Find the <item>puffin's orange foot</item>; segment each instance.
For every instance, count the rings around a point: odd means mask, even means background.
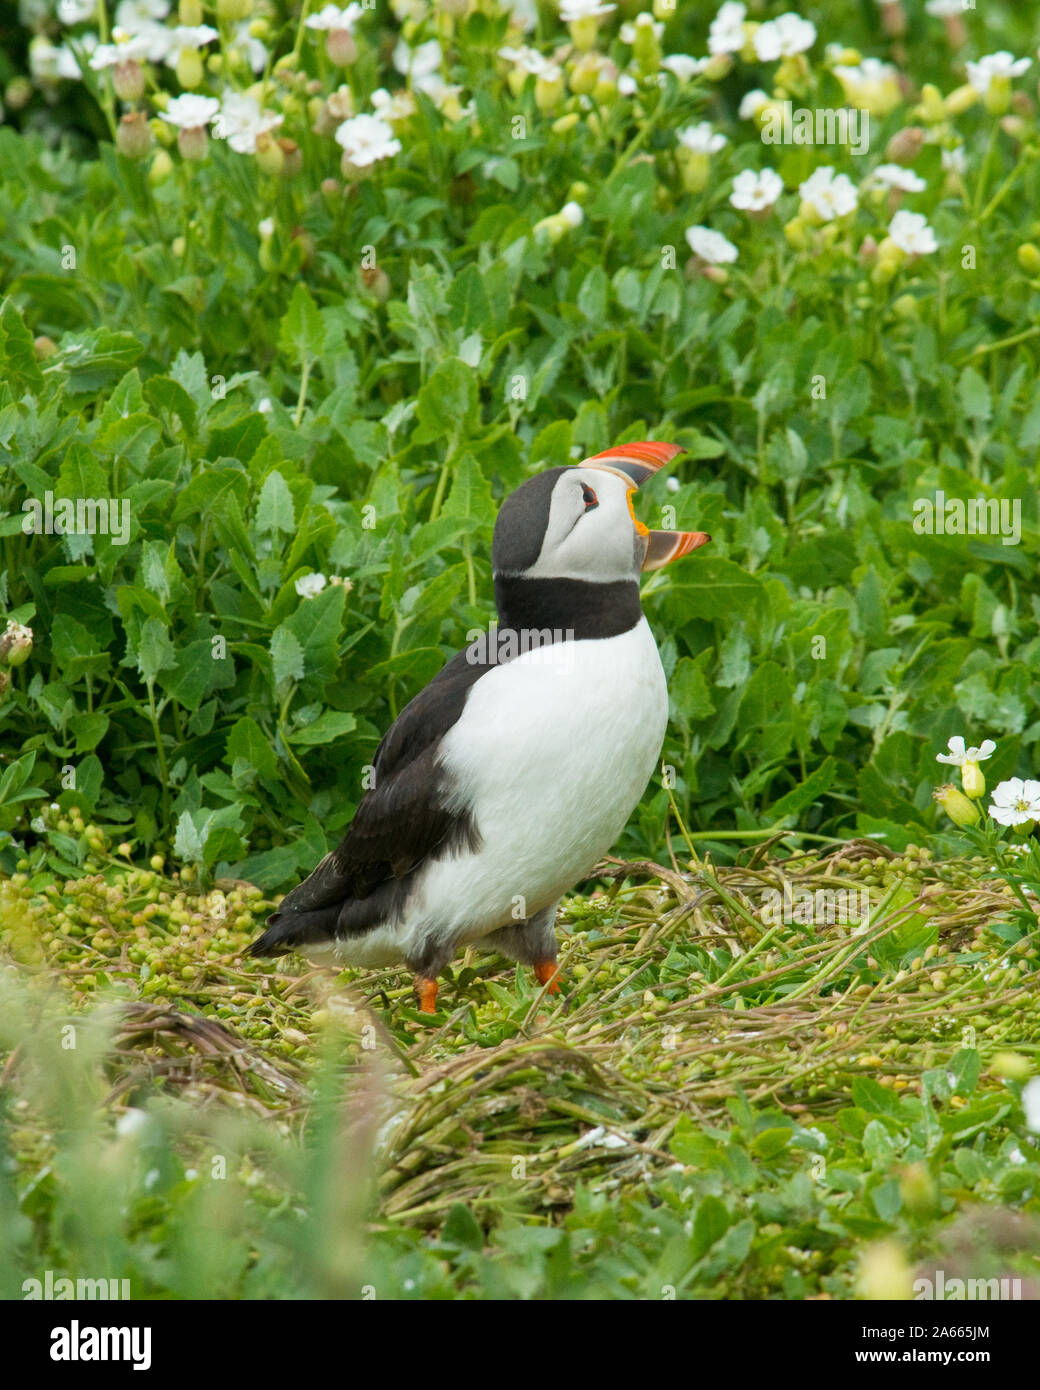
[[[415,992],[418,999],[420,1011],[426,1014],[434,1014],[436,1010],[436,1000],[438,989],[438,984],[436,980],[431,978],[417,975],[414,981]]]
[[[559,969],[556,959],[535,963],[533,968],[535,976],[539,984],[547,987],[548,994],[559,994]]]

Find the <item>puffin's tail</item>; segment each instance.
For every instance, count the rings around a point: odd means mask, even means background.
[[[335,866],[334,855],[330,853],[317,866],[305,881],[292,890],[283,900],[278,909],[267,918],[267,929],[248,949],[248,954],[255,957],[282,955],[314,944],[331,941],[335,937],[337,923],[350,896],[343,878]]]

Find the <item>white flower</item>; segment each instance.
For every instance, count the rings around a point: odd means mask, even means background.
[[[51,81],[60,79],[71,80],[80,80],[82,75],[76,57],[70,49],[63,45],[55,46],[44,35],[36,35],[29,42],[29,65],[32,76],[38,80]],[[96,36],[85,36],[94,38],[96,45]]]
[[[612,3],[601,3],[601,0],[559,0],[559,7],[560,17],[563,22],[569,24],[583,18],[606,15],[616,9],[616,5]]]
[[[810,48],[817,37],[814,24],[793,13],[787,13],[774,20],[763,22],[755,32],[753,42],[757,57],[763,61],[772,61],[778,58],[793,56]]]
[[[941,151],[941,167],[945,170],[956,173],[963,173],[966,169],[966,157],[963,145],[957,145],[950,149]]]
[[[1040,1133],[1040,1077],[1033,1077],[1022,1089],[1022,1101],[1026,1126],[1029,1130],[1035,1133]]]
[[[146,36],[129,36],[125,41],[113,44],[99,44],[91,56],[89,66],[94,70],[98,71],[127,62],[145,60],[148,56],[150,44]]]
[[[739,118],[745,120],[756,118],[760,111],[769,104],[771,99],[763,89],[753,89],[742,98],[738,110]]]
[[[584,214],[582,208],[577,202],[569,201],[561,210],[559,215],[569,227],[573,229],[579,227],[584,222]]]
[[[967,61],[966,66],[969,83],[980,95],[985,96],[994,77],[1010,79],[1025,72],[1033,61],[1028,57],[1016,60],[1010,52],[1003,50],[982,57],[976,62]]]
[[[350,3],[343,9],[328,3],[320,12],[308,16],[305,22],[305,27],[321,31],[343,31],[350,32],[362,15],[362,6],[356,3]]]
[[[148,1115],[146,1111],[140,1108],[128,1108],[116,1121],[115,1130],[118,1137],[127,1137],[141,1132],[148,1126]]]
[[[623,73],[618,76],[616,83],[617,93],[622,96],[631,96],[636,94],[638,90],[638,85],[635,78],[627,73]]]
[[[704,121],[696,125],[687,126],[676,134],[679,145],[698,153],[711,154],[720,150],[727,144],[727,138],[723,134],[714,132],[710,122]]]
[[[743,27],[746,11],[745,5],[734,0],[728,0],[720,8],[709,27],[708,42],[709,55],[715,55],[738,52],[744,47],[745,39]]]
[[[867,179],[866,183],[884,188],[897,189],[908,192],[920,192],[926,188],[926,181],[911,170],[897,164],[883,164],[874,169]]]
[[[525,44],[517,48],[506,46],[498,51],[498,56],[509,62],[524,73],[539,76],[555,66],[550,60],[536,50]]]
[[[415,111],[415,99],[411,92],[406,89],[399,90],[391,94],[388,90],[382,88],[374,90],[370,99],[377,116],[390,123],[407,120]]]
[[[393,55],[393,65],[398,72],[411,77],[414,86],[421,89],[424,80],[439,72],[443,59],[441,47],[436,38],[412,48],[403,39],[396,45]]]
[[[304,598],[314,597],[325,588],[327,581],[325,574],[313,572],[303,576],[295,581],[295,588],[298,595]]]
[[[995,752],[996,745],[993,740],[987,739],[978,747],[966,748],[964,737],[958,736],[949,738],[947,746],[950,750],[950,754],[942,754],[936,755],[936,761],[953,766],[961,767],[967,762],[977,762],[988,759]]]
[[[168,49],[164,57],[167,66],[176,67],[179,61],[181,53],[186,51],[194,52],[217,39],[219,35],[217,30],[208,25],[178,26],[167,32]]]
[[[1040,819],[1040,781],[1012,778],[999,784],[992,792],[992,802],[988,809],[991,817],[1000,824],[1007,826],[1015,826]]]
[[[273,236],[275,229],[275,221],[273,217],[268,216],[260,221],[258,225],[258,230],[262,240],[268,240]]]
[[[811,206],[823,221],[831,221],[855,210],[858,204],[858,197],[855,187],[846,174],[836,174],[831,166],[821,166],[799,188],[800,197]]]
[[[114,25],[135,33],[142,24],[154,24],[166,18],[171,8],[170,0],[119,0],[114,16]]]
[[[665,27],[664,23],[655,21],[651,13],[640,13],[633,23],[623,23],[619,30],[619,37],[622,43],[630,46],[635,43],[638,27],[651,27],[655,38],[660,39],[663,35]]]
[[[910,255],[930,254],[938,249],[938,242],[934,232],[923,214],[900,210],[895,213],[889,226],[888,235],[900,249]]]
[[[661,67],[670,72],[683,84],[703,72],[709,62],[708,58],[694,58],[687,55],[677,54],[664,57],[661,62]]]
[[[749,211],[759,211],[770,208],[774,205],[783,192],[783,180],[776,172],[769,168],[765,168],[760,171],[744,170],[735,177],[729,202],[737,209]]]
[[[95,0],[58,0],[57,11],[57,16],[60,22],[69,26],[89,20],[96,14],[97,8]]]
[[[366,167],[399,152],[402,147],[389,124],[378,116],[361,114],[342,123],[335,132],[335,138],[344,150],[351,163],[359,167]]]
[[[258,135],[280,126],[285,118],[281,115],[262,112],[258,102],[246,93],[228,92],[223,98],[220,111],[215,119],[213,132],[216,137],[227,139],[230,148],[237,153],[252,154],[256,152],[256,139]]]
[[[511,16],[511,25],[526,31],[536,28],[538,19],[537,7],[534,0],[500,0],[501,7],[509,12]]]
[[[726,237],[714,230],[703,226],[693,226],[686,230],[685,236],[694,254],[712,265],[734,262],[737,258],[737,248]]]
[[[945,17],[964,14],[964,0],[926,0],[925,10],[929,15],[937,17]]]
[[[251,19],[246,19],[240,22],[236,30],[234,42],[236,48],[243,52],[252,71],[256,74],[262,73],[266,65],[268,57],[268,48],[250,33]]]
[[[162,115],[162,119],[181,129],[196,129],[207,126],[217,115],[220,110],[220,103],[217,99],[188,92],[170,101]]]

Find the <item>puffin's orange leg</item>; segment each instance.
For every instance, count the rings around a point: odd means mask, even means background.
[[[533,968],[535,976],[539,984],[547,987],[547,992],[551,994],[559,994],[559,969],[557,961],[554,959],[536,963]]]
[[[420,1011],[426,1014],[434,1014],[436,1010],[436,1001],[438,986],[436,979],[417,975],[414,981],[415,992],[418,998]]]

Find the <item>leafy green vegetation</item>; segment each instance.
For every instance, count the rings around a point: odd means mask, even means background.
[[[275,0],[184,1],[149,34],[159,56],[89,62],[134,15],[68,1],[61,20],[24,0],[17,37],[0,64],[0,611],[0,1027],[5,1061],[0,1267],[8,1296],[47,1268],[130,1279],[137,1296],[330,1297],[833,1297],[906,1295],[914,1270],[967,1268],[972,1277],[1035,1276],[1040,1257],[1036,1100],[1037,820],[1040,483],[1040,171],[1032,16],[1010,4],[943,20],[922,8],[852,5],[811,6],[781,33],[774,3],[727,24],[693,6],[654,5],[660,32],[633,6],[567,23],[550,4],[405,0],[352,18],[351,46]],[[642,520],[711,532],[709,549],[648,579],[643,596],[668,674],[673,710],[661,768],[597,887],[565,904],[560,1002],[489,957],[457,960],[431,1024],[395,972],[331,974],[243,958],[271,905],[343,834],[383,730],[454,649],[493,618],[489,540],[500,499],[535,471],[641,437],[679,442],[688,452],[639,493]],[[968,768],[1005,793],[987,822],[937,787],[937,753],[959,736],[997,744]],[[784,104],[869,115],[869,145],[769,143]],[[196,45],[168,38],[176,23],[214,26]]]

